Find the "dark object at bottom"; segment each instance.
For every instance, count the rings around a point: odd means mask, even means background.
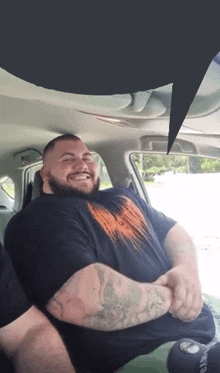
[[[220,342],[217,342],[214,344],[211,343],[207,345],[201,344],[191,339],[186,338],[180,340],[174,344],[169,353],[167,361],[167,368],[170,373],[220,373]]]
[[[14,367],[11,361],[2,353],[0,353],[0,373],[15,373]]]

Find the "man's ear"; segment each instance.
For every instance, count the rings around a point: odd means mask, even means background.
[[[40,170],[40,174],[43,181],[48,180],[49,176],[50,169],[49,167],[44,165]]]

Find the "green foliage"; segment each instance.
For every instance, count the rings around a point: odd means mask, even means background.
[[[155,175],[162,174],[167,171],[166,167],[164,166],[160,167],[162,166],[156,167],[158,166],[154,166],[150,168],[149,168],[145,174],[144,172],[144,178],[145,180],[149,180],[153,179],[154,174]]]
[[[200,173],[201,173],[201,158],[199,157],[187,157],[189,158],[188,165],[189,169],[189,173],[193,174]]]
[[[220,172],[220,160],[208,158],[203,158],[201,161],[201,168],[202,172],[207,173],[211,173]]]
[[[155,175],[159,175],[165,172],[172,171],[175,173],[201,173],[220,172],[220,160],[208,158],[195,157],[191,156],[168,155],[164,155],[148,154],[145,153],[141,154],[134,154],[133,159],[142,176],[145,181],[151,181]]]
[[[176,172],[179,173],[187,173],[187,165],[183,166],[181,166],[176,169]]]
[[[153,180],[153,177],[156,175],[162,174],[168,171],[179,172],[184,172],[187,168],[187,157],[183,156],[164,155],[148,154],[144,153],[141,160],[141,154],[134,154],[133,159],[136,165],[145,181]]]

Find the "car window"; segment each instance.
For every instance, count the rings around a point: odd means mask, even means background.
[[[3,210],[12,209],[13,209],[15,201],[15,186],[13,180],[7,176],[6,176],[0,180],[0,205],[1,213],[2,213]],[[1,214],[1,218],[2,219],[3,219],[2,216]]]
[[[8,177],[6,177],[1,183],[1,187],[4,192],[12,199],[16,198],[15,197],[15,187],[14,183],[12,179]]]
[[[203,291],[213,295],[220,296],[219,279],[220,247],[220,235],[219,222],[220,200],[219,194],[220,180],[220,160],[199,157],[147,154],[140,154],[134,153],[131,158],[133,165],[143,180],[150,200],[153,207],[174,219],[185,228],[192,238],[197,248],[199,267]]]
[[[100,190],[103,190],[112,187],[112,183],[111,181],[106,167],[105,164],[100,155],[94,152],[92,154],[94,160],[98,165],[99,174],[100,178]]]

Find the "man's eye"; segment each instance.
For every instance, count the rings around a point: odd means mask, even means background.
[[[67,158],[62,161],[65,163],[69,163],[73,161],[73,159],[69,158]]]

